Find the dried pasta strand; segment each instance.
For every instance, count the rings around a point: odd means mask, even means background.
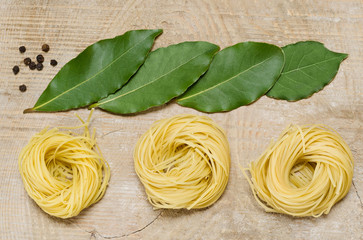
[[[134,152],[134,158],[135,170],[145,188],[149,202],[156,208],[181,209],[179,208],[194,209],[208,207],[218,200],[227,186],[229,174],[230,158],[229,144],[224,131],[208,117],[184,114],[167,119],[163,119],[156,122],[150,128],[138,141]]]
[[[300,126],[292,125],[287,128],[276,142],[272,142],[258,160],[251,163],[248,169],[242,169],[244,175],[247,179],[257,202],[264,208],[266,212],[274,212],[286,214],[299,217],[311,216],[316,217],[329,213],[334,204],[341,200],[349,191],[352,182],[354,162],[350,149],[342,138],[338,133],[323,125],[308,125]],[[251,179],[247,175],[247,171],[251,173]]]
[[[46,128],[33,136],[29,142],[22,150],[19,157],[19,169],[24,185],[25,189],[30,197],[34,200],[43,211],[53,216],[61,218],[68,218],[76,216],[84,209],[97,202],[102,198],[105,193],[110,177],[110,169],[108,164],[102,155],[96,143],[95,132],[91,135],[88,128],[90,119],[93,111],[93,109],[85,123],[77,114],[77,116],[83,124],[76,127],[63,127],[50,129]],[[83,128],[85,133],[78,135],[69,130]],[[60,129],[68,129],[68,131],[60,131]]]

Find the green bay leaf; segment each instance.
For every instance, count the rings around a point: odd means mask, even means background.
[[[322,43],[311,41],[306,41],[304,42],[296,42],[298,43],[288,45],[282,48],[285,55],[285,66],[279,78],[276,83],[266,95],[273,98],[291,101],[295,101],[306,98],[319,91],[326,85],[331,82],[338,71],[340,64],[348,55],[346,54],[333,52],[324,47]]]
[[[265,43],[253,42],[243,42],[224,49],[216,54],[208,70],[204,76],[177,99],[178,104],[205,112],[212,112],[229,111],[243,105],[246,105],[256,100],[266,93],[274,84],[281,72],[284,64],[284,55],[281,49],[277,46]]]
[[[23,112],[44,111],[61,111],[86,106],[103,98],[114,92],[123,86],[144,62],[153,44],[156,37],[162,33],[161,29],[153,30],[137,30],[129,31],[124,34],[111,39],[107,39],[96,42],[88,47],[75,58],[68,62],[63,67],[52,80],[39,98],[34,107],[26,110]]]
[[[127,84],[114,94],[109,95],[107,98],[103,99],[97,103],[89,107],[98,107],[107,111],[119,114],[125,114],[139,112],[155,106],[161,105],[169,101],[173,98],[180,95],[190,86],[199,79],[200,76],[207,71],[209,65],[215,53],[219,50],[219,46],[206,42],[185,42],[169,46],[165,48],[160,48],[151,53],[139,70],[130,80]]]

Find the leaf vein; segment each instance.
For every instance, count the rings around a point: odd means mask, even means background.
[[[298,68],[285,72],[281,73],[283,74],[287,74],[295,71],[299,71],[299,70],[314,66],[318,66],[318,64],[319,64],[331,61],[336,59],[341,58],[340,56],[338,57],[332,58],[322,61],[321,61],[317,63],[310,64],[300,68],[299,66]]]
[[[277,80],[276,85],[279,85],[289,90],[293,90],[291,91],[296,92],[296,89],[289,87],[285,85],[279,81],[278,82]]]
[[[298,85],[303,85],[308,87],[308,89],[313,88],[315,87],[313,86],[312,86],[304,82],[297,81],[294,79],[290,77],[286,76],[284,76],[294,82],[300,84]],[[296,93],[296,90],[295,91]]]
[[[148,83],[141,86],[123,94],[115,97],[103,102],[101,102],[96,106],[99,106],[107,103],[111,101],[113,101],[119,98],[132,93],[151,84],[152,84],[157,81],[169,74],[186,64],[190,62],[196,58],[201,56],[207,52],[209,51],[206,51],[202,53],[188,60],[188,61],[181,64],[177,66],[171,70],[157,78],[152,81],[148,82]]]
[[[187,99],[201,94],[211,90],[225,83],[229,82],[233,79],[252,69],[262,64],[272,58],[272,56],[259,63],[252,66],[245,70],[230,78],[211,87],[204,90],[191,95],[180,99],[177,101],[182,101]]]
[[[301,72],[306,76],[313,80],[315,80],[313,77],[302,70],[300,68],[300,72]]]

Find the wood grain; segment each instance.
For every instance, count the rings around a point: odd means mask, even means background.
[[[359,0],[314,1],[280,0],[202,0],[167,0],[153,1],[132,0],[120,1],[82,0],[47,1],[3,0],[0,6],[0,163],[0,239],[208,239],[363,239],[363,155],[362,151],[363,135],[363,2]],[[223,196],[215,205],[203,210],[154,211],[148,203],[143,189],[133,169],[133,148],[139,136],[147,130],[153,121],[180,113],[204,114],[172,103],[143,113],[131,116],[118,116],[96,110],[91,125],[97,129],[99,144],[112,169],[111,181],[106,194],[101,201],[71,220],[59,220],[44,214],[26,194],[17,167],[17,160],[19,153],[31,136],[46,126],[73,125],[77,124],[74,111],[85,117],[89,114],[85,109],[59,113],[22,114],[23,109],[33,106],[37,99],[58,70],[87,46],[97,40],[121,34],[128,30],[141,28],[164,28],[164,33],[157,41],[154,48],[189,40],[203,40],[212,42],[224,47],[243,41],[263,41],[281,46],[298,41],[307,40],[321,41],[331,50],[348,53],[349,57],[343,63],[334,81],[320,92],[308,99],[292,103],[263,97],[253,104],[225,113],[208,115],[226,130],[231,147],[231,172],[229,184]],[[237,166],[245,166],[259,156],[272,138],[276,138],[288,123],[323,123],[335,128],[343,137],[351,148],[355,159],[354,184],[346,197],[334,207],[329,215],[318,218],[294,218],[278,214],[268,214],[255,202],[247,183]],[[51,50],[44,54],[46,63],[43,71],[30,71],[21,63],[25,56],[33,58],[40,53],[42,43],[49,43]],[[17,64],[21,66],[20,73],[15,76],[10,69]],[[60,64],[54,68],[49,65],[49,59],[56,59]],[[29,89],[22,94],[17,87],[25,83]],[[24,44],[28,50],[21,55],[17,48]]]

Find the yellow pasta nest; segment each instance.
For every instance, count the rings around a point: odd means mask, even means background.
[[[69,218],[78,215],[82,210],[99,201],[103,196],[106,190],[110,177],[110,171],[109,166],[96,145],[95,132],[90,136],[88,128],[91,113],[86,123],[79,117],[83,124],[77,127],[63,129],[69,129],[84,128],[84,135],[77,135],[69,131],[67,132],[61,131],[57,128],[50,129],[46,128],[39,133],[33,136],[30,141],[22,150],[19,157],[19,170],[26,190],[29,195],[39,206],[43,210],[50,215],[62,218]]]
[[[219,199],[226,187],[228,182],[230,162],[230,155],[228,142],[224,131],[208,117],[191,115],[178,115],[171,118],[157,121],[151,127],[139,140],[134,151],[134,158],[135,170],[145,188],[150,203],[156,208],[166,208],[177,209],[184,208],[191,209],[204,208],[211,205]]]
[[[309,216],[319,217],[323,214],[328,214],[334,204],[343,198],[348,192],[351,185],[353,174],[353,158],[350,149],[342,138],[334,131],[326,127],[319,125],[307,125],[305,126],[291,126],[287,128],[276,142],[272,142],[266,150],[258,160],[250,164],[249,171],[252,177],[249,179],[244,171],[243,172],[248,180],[257,201],[267,212],[276,212],[300,217]]]

